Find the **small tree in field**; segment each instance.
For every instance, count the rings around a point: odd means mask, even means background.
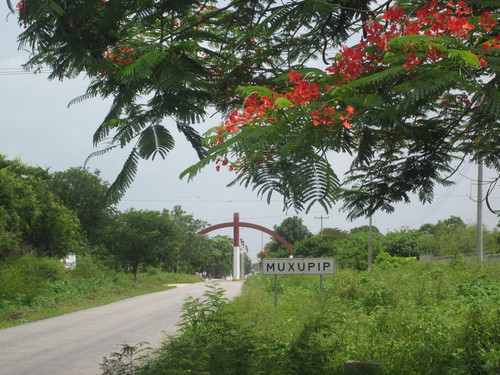
[[[134,210],[132,209],[117,215],[113,228],[112,237],[108,246],[124,269],[132,273],[136,282],[140,266],[150,265],[155,266],[161,265],[164,260],[165,256],[171,249],[171,237],[173,230],[173,224],[167,212]]]
[[[312,236],[312,234],[307,227],[299,217],[295,216],[284,219],[282,223],[274,226],[274,231],[281,236],[292,245],[296,242]],[[280,243],[274,239],[265,246],[269,250],[269,254],[275,257],[286,257],[290,255],[288,250]]]

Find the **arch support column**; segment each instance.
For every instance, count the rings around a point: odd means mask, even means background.
[[[240,280],[241,276],[240,273],[240,240],[239,213],[234,213],[233,218],[233,280]]]

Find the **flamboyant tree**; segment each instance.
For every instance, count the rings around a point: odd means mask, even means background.
[[[380,209],[390,211],[394,202],[409,200],[409,193],[416,192],[422,201],[431,201],[434,183],[446,183],[446,176],[454,171],[454,158],[471,156],[498,171],[498,115],[500,111],[498,88],[498,15],[500,8],[496,0],[443,1],[391,0],[376,4],[366,0],[290,0],[278,2],[271,0],[196,1],[124,0],[22,0],[17,3],[18,20],[27,28],[20,36],[21,45],[31,47],[33,54],[26,68],[46,66],[52,69],[51,78],[61,79],[84,73],[92,79],[87,92],[74,102],[97,96],[114,98],[110,111],[95,133],[94,143],[106,145],[97,155],[122,147],[132,147],[122,171],[111,188],[112,198],[117,199],[132,182],[140,158],[165,157],[175,144],[164,122],[170,116],[203,160],[185,172],[192,177],[204,166],[213,162],[237,170],[235,181],[256,189],[260,195],[283,194],[285,208],[307,209],[317,202],[327,209],[342,197],[352,217],[368,214]],[[228,114],[228,118],[204,143],[193,125],[204,118],[209,106]],[[351,153],[354,159],[347,179],[343,182],[335,171],[335,153]],[[306,68],[317,57],[330,67],[326,71]],[[363,34],[361,41],[353,46],[339,47],[356,32]]]
[[[119,176],[111,188],[111,198],[115,200],[122,195],[133,179],[140,159],[164,158],[175,145],[170,130],[165,124],[165,119],[174,119],[176,127],[187,139],[200,157],[205,156],[206,149],[194,125],[206,116],[208,107],[225,112],[239,102],[235,88],[244,85],[270,83],[272,78],[295,67],[302,67],[312,56],[320,56],[325,49],[346,39],[352,32],[351,28],[366,18],[369,0],[353,0],[345,7],[342,1],[329,3],[320,1],[294,0],[278,2],[271,0],[241,0],[223,1],[201,0],[168,1],[158,0],[21,0],[13,4],[7,0],[25,30],[19,37],[20,45],[34,52],[25,67],[29,69],[47,67],[52,70],[51,79],[63,79],[83,74],[91,78],[87,92],[72,103],[97,96],[114,99],[110,110],[94,135],[94,144],[103,146],[98,155],[118,148],[129,147],[130,153]]]
[[[285,207],[308,208],[316,202],[328,208],[342,197],[351,218],[372,214],[375,210],[393,211],[393,202],[409,201],[409,193],[416,193],[422,202],[432,201],[435,183],[448,184],[447,178],[454,173],[457,162],[467,157],[483,162],[492,169],[500,172],[500,122],[499,70],[500,66],[500,37],[497,19],[500,6],[499,2],[477,1],[442,2],[433,0],[427,3],[411,2],[402,8],[394,4],[365,23],[360,43],[342,47],[326,70],[293,70],[286,76],[279,77],[277,85],[241,87],[238,91],[243,101],[242,107],[232,111],[228,117],[207,139],[212,146],[206,158],[184,173],[194,176],[202,166],[214,162],[237,171],[236,181],[258,189],[258,193],[269,196],[276,191],[284,195]],[[335,156],[345,151],[354,157],[346,180],[342,181],[335,172]]]

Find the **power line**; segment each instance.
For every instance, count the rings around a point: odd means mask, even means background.
[[[21,68],[0,68],[0,75],[4,76],[25,75],[47,74],[49,74],[53,72],[48,68],[42,68],[38,70],[34,71],[31,71],[25,70]]]
[[[465,168],[463,173],[459,172],[460,176],[456,181],[454,185],[449,186],[441,197],[434,202],[432,204],[429,208],[419,215],[410,219],[406,222],[410,223],[420,222],[421,220],[434,213],[449,199],[461,180],[465,177],[465,175],[469,170],[473,163],[469,162]]]

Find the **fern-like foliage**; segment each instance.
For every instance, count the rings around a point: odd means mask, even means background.
[[[110,186],[107,193],[108,201],[114,203],[119,202],[127,190],[131,185],[137,173],[138,166],[139,160],[139,152],[135,147],[130,153],[120,172],[115,180]]]
[[[137,145],[139,156],[144,159],[154,159],[156,155],[160,155],[164,159],[165,159],[169,151],[173,149],[175,143],[173,138],[169,131],[164,126],[158,125],[151,125],[143,131],[141,133],[138,140]]]
[[[238,172],[237,178],[230,185],[240,184],[257,192],[258,195],[270,202],[274,193],[282,196],[285,211],[291,208],[297,211],[307,211],[318,202],[327,212],[338,199],[340,191],[338,178],[329,164],[324,158],[310,155],[308,159],[288,158],[280,160],[268,160],[243,166]]]

